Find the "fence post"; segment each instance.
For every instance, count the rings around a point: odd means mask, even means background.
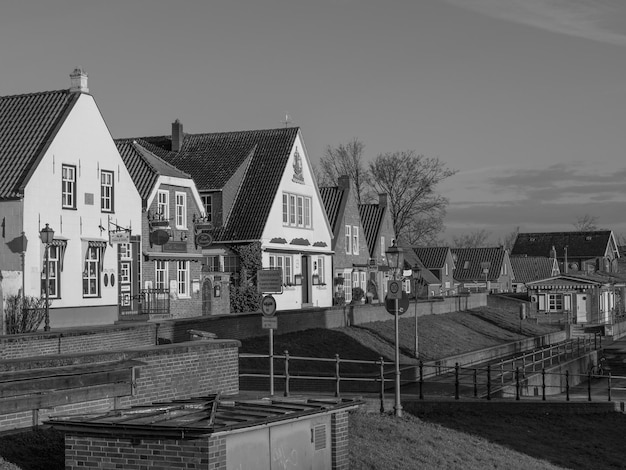
[[[381,355],[380,358],[380,379],[381,383],[380,390],[380,413],[384,413],[385,410],[384,405],[385,386],[384,369],[384,359]]]
[[[478,369],[474,368],[473,378],[474,384],[474,397],[476,398],[478,395],[477,376],[477,370]]]
[[[336,380],[336,384],[335,397],[339,397],[340,395],[340,359],[338,354],[335,354],[336,363],[335,370]]]
[[[489,363],[487,366],[487,400],[491,400],[491,369]]]
[[[500,362],[501,368],[501,386],[505,385],[504,384],[504,362],[502,361]]]
[[[515,371],[516,391],[516,400],[519,401],[520,399],[520,374],[519,367],[517,367]]]
[[[287,350],[284,351],[285,359],[285,384],[284,397],[288,397],[290,393],[289,387],[290,388],[289,364],[289,354]]]
[[[592,401],[591,389],[592,373],[591,368],[588,373],[588,401]]]
[[[611,374],[609,371],[607,380],[608,390],[608,401],[612,401],[611,392]]]
[[[546,399],[546,379],[545,381],[546,373],[545,368],[542,368],[542,401],[545,401]]]
[[[458,400],[459,398],[459,362],[455,363],[455,399]]]
[[[422,400],[424,399],[423,392],[423,362],[421,359],[419,362],[419,399]]]
[[[578,337],[577,340],[577,356],[580,356],[580,337]]]
[[[570,396],[569,391],[570,393],[569,386],[569,371],[567,371],[565,372],[566,384],[566,401],[570,401]]]
[[[594,350],[597,350],[597,333],[594,333]]]

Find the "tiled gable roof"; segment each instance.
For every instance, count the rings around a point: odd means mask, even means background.
[[[144,204],[152,191],[156,183],[159,176],[168,176],[188,179],[190,176],[155,155],[142,146],[140,141],[135,141],[131,139],[117,139],[115,143],[134,184],[135,184]]]
[[[555,275],[553,268],[558,270],[558,266],[555,268],[555,261],[553,258],[532,256],[511,256],[510,259],[516,283],[524,283],[540,279],[544,279]]]
[[[485,276],[481,263],[486,262],[490,263],[487,279],[492,280],[498,279],[500,275],[502,264],[505,258],[505,250],[501,247],[488,247],[486,248],[453,248],[452,252],[456,267],[454,273],[454,278],[461,281],[478,280],[484,280]]]
[[[575,258],[588,258],[601,257],[605,255],[611,239],[612,231],[599,231],[579,232],[575,231],[573,232],[519,233],[517,237],[511,253],[513,255],[542,256],[549,257],[553,245],[556,250],[558,258],[563,258],[566,245],[568,257]]]
[[[0,199],[10,199],[20,197],[28,176],[33,171],[48,145],[52,142],[53,138],[81,93],[71,93],[67,90],[61,90],[12,96],[0,97],[0,176]]]
[[[386,208],[378,204],[360,204],[358,205],[361,222],[368,247],[371,256],[373,256],[376,245],[376,243]]]
[[[277,192],[299,129],[298,127],[273,129],[199,134],[185,134],[180,152],[171,152],[171,137],[144,137],[143,140],[161,149],[163,155],[157,154],[179,169],[191,175],[199,191],[221,189],[227,183],[244,162],[250,161],[225,227],[220,230],[218,235],[220,240],[235,241],[257,240],[261,238],[273,202]]]
[[[449,249],[448,247],[413,247],[412,249],[423,264],[429,269],[441,269],[444,267]]]
[[[332,231],[334,231],[339,218],[339,212],[344,192],[342,188],[335,186],[331,187],[320,187],[319,189],[322,200]]]

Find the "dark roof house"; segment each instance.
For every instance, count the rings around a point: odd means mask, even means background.
[[[500,247],[471,248],[453,248],[452,253],[455,263],[454,278],[462,284],[464,288],[470,289],[475,288],[486,288],[489,290],[501,292],[509,292],[512,288],[513,274],[509,254],[501,245]]]

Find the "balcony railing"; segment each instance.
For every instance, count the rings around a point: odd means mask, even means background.
[[[136,315],[170,315],[170,300],[169,289],[161,289],[151,288],[149,289],[142,289],[139,293],[129,297],[122,294],[120,297],[120,312],[121,316]],[[123,307],[124,302],[130,301],[130,310]]]

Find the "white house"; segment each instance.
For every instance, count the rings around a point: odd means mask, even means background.
[[[0,244],[0,269],[4,296],[21,292],[29,296],[43,297],[46,276],[45,261],[45,247],[40,238],[40,231],[47,226],[54,230],[54,239],[49,246],[48,293],[50,304],[49,326],[53,328],[114,323],[118,317],[120,275],[118,263],[121,254],[129,253],[133,244],[139,246],[141,231],[141,199],[119,154],[113,140],[87,85],[87,74],[77,68],[71,75],[71,89],[4,97],[0,98],[0,218],[4,227],[2,233],[4,243]]]

